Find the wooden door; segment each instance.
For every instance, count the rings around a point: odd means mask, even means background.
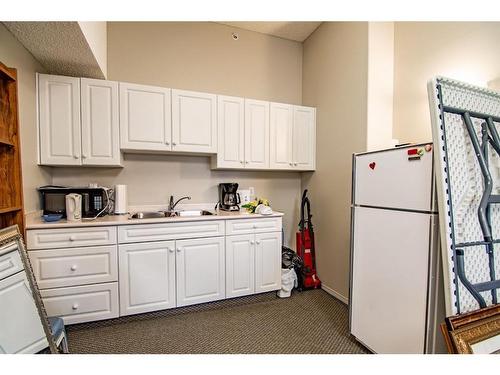
[[[271,169],[293,169],[292,154],[292,141],[293,119],[293,106],[288,104],[275,103],[271,103],[270,108],[270,165]]]
[[[81,165],[81,138],[80,105],[80,78],[71,77],[39,74],[38,79],[39,123],[39,142],[40,164],[45,165]]]
[[[245,118],[244,114],[245,110],[244,99],[238,97],[218,96],[218,115],[217,119],[218,127],[217,167],[218,168],[244,168],[245,127]]]
[[[119,245],[119,263],[120,315],[127,315],[170,308],[175,306],[175,241],[162,241],[160,242],[142,243]]]
[[[269,233],[259,233],[255,234],[255,292],[263,292],[281,289],[281,232],[271,232]]]
[[[120,147],[125,150],[146,151],[171,151],[171,90],[167,88],[126,83],[120,83]]]
[[[80,83],[81,89],[81,117],[82,139],[82,165],[97,165],[120,166],[119,110],[119,95],[117,82],[82,78]]]
[[[255,290],[255,239],[253,234],[248,235],[226,236],[226,298],[236,297],[246,295],[253,294]]]
[[[181,90],[172,90],[172,130],[172,151],[203,153],[209,153],[213,154],[217,153],[217,104],[216,95],[212,94]]]
[[[247,99],[245,99],[245,165],[247,168],[258,169],[269,169],[269,159],[270,147],[269,143],[270,129],[269,106],[269,102]]]
[[[177,306],[184,306],[199,303],[208,302],[225,298],[225,254],[224,237],[215,237],[211,238],[189,239],[176,241],[177,302]]]

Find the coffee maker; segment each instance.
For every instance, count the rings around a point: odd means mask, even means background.
[[[238,187],[238,183],[219,183],[219,209],[227,211],[236,211],[240,209],[239,205],[241,202],[239,194],[237,192]]]

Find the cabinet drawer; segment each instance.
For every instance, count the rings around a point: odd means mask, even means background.
[[[272,217],[270,218],[248,219],[226,220],[226,235],[247,234],[269,232],[282,231],[282,217]]]
[[[109,282],[118,280],[117,259],[117,248],[115,244],[114,246],[90,247],[48,250],[29,251],[29,256],[38,285],[42,289]]]
[[[10,252],[0,256],[0,280],[12,275],[24,269],[19,252],[17,251],[17,247],[15,247],[16,250]]]
[[[56,316],[62,317],[66,325],[70,324],[107,319],[118,317],[119,313],[118,296],[118,285],[115,281],[114,283],[99,284],[93,285],[63,288],[40,290],[46,310],[49,317]]]
[[[71,247],[92,246],[116,244],[116,227],[91,227],[89,228],[72,228],[50,229],[28,230],[27,233],[27,246],[29,250],[40,249],[66,248]]]
[[[118,235],[119,243],[127,243],[151,241],[157,241],[177,239],[222,236],[224,235],[224,220],[211,220],[213,221],[195,222],[183,222],[159,224],[131,225],[120,226],[118,230]]]

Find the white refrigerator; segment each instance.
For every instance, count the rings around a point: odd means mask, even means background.
[[[435,198],[432,143],[357,154],[353,154],[353,176],[351,234],[350,315],[350,333],[370,350],[376,353],[425,353],[444,352],[444,343],[438,327],[444,319],[444,304],[442,282],[440,278],[439,233],[438,219]]]

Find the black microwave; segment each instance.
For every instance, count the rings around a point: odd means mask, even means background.
[[[61,214],[66,218],[66,195],[72,193],[80,194],[82,197],[82,209],[81,207],[82,217],[89,218],[99,216],[103,216],[111,212],[110,189],[103,187],[97,187],[93,188],[87,187],[72,187],[54,186],[50,185],[37,188],[40,194],[40,195],[43,214]]]

